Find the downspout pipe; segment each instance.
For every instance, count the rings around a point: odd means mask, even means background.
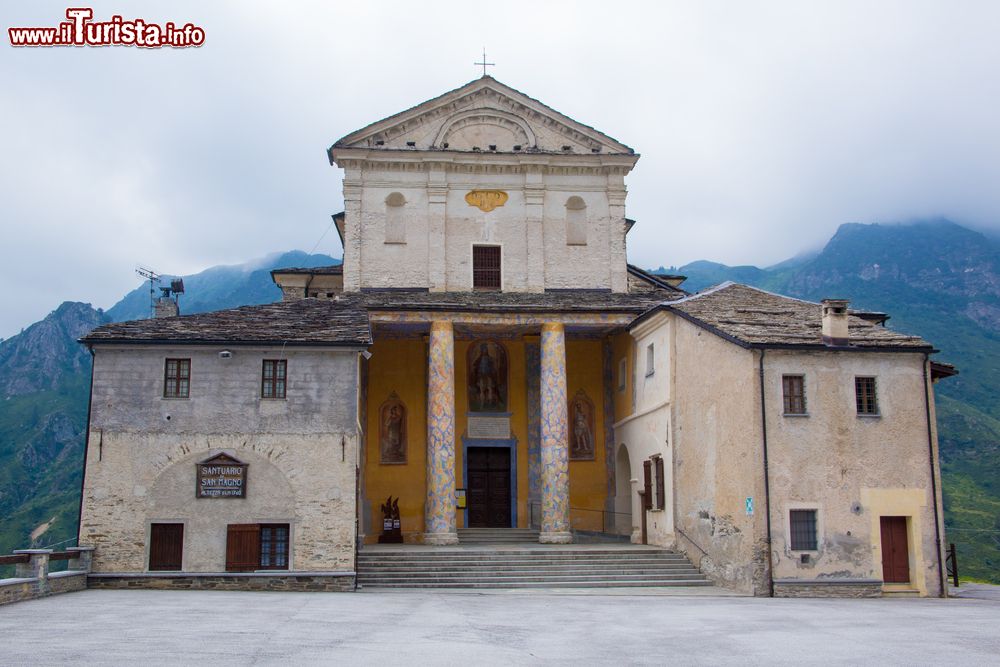
[[[932,491],[932,498],[935,532],[936,559],[940,591],[940,597],[946,597],[946,588],[944,571],[942,561],[942,544],[940,520],[940,510],[938,502],[937,480],[934,445],[930,404],[930,393],[929,374],[930,364],[929,353],[924,352],[923,376],[928,445],[928,452]]]
[[[83,458],[83,468],[81,477],[78,515],[77,546],[81,546],[82,516],[84,497],[85,482],[89,452],[90,432],[90,427],[92,412],[93,393],[94,381],[94,373],[96,361],[96,355],[93,346],[88,345],[88,350],[91,356],[91,367],[88,400],[87,416],[85,427],[85,443]]]
[[[759,375],[761,402],[761,420],[763,455],[766,537],[768,568],[768,596],[774,598],[773,558],[772,539],[771,510],[767,429],[766,419],[767,415],[765,394],[764,361],[766,350],[760,348],[759,367]]]

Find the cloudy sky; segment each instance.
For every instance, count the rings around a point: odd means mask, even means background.
[[[475,62],[485,44],[496,78],[636,148],[643,156],[629,180],[628,215],[640,221],[629,237],[630,260],[642,266],[679,265],[697,259],[766,265],[819,246],[844,222],[884,222],[942,215],[980,229],[1000,229],[1000,3],[962,1],[700,2],[377,2],[94,2],[95,19],[118,15],[158,22],[195,23],[206,31],[206,44],[198,49],[77,48],[11,49],[5,33],[10,26],[54,26],[63,18],[67,4],[43,1],[0,5],[4,33],[0,65],[0,209],[4,235],[0,250],[0,337],[9,336],[68,299],[108,307],[139,282],[132,271],[139,262],[165,273],[184,274],[289,249],[312,250],[329,226],[331,213],[341,210],[340,171],[328,165],[324,149],[341,135],[477,78]],[[341,255],[335,232],[318,244],[317,251]]]

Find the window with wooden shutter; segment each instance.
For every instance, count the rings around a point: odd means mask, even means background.
[[[226,571],[230,572],[253,571],[259,569],[260,561],[260,526],[256,524],[230,524],[228,528],[226,554]]]
[[[665,509],[665,474],[664,461],[662,457],[657,457],[654,459],[655,465],[656,503],[656,509],[662,510]]]
[[[784,414],[787,415],[802,415],[806,414],[806,407],[804,389],[804,377],[801,375],[785,375],[782,377]]]
[[[177,523],[154,523],[150,525],[149,571],[180,571],[182,567],[183,543],[183,524]]]
[[[652,509],[652,504],[653,500],[652,495],[652,461],[646,459],[643,463],[644,484],[643,505],[643,509],[648,510]]]
[[[501,246],[483,246],[475,245],[473,249],[473,288],[477,290],[499,290],[501,286]]]
[[[164,385],[163,394],[164,398],[188,398],[189,396],[191,359],[173,359],[169,358],[165,360]]]

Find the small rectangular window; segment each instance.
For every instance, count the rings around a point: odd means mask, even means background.
[[[784,375],[782,379],[783,393],[784,414],[789,415],[802,415],[806,414],[806,407],[804,389],[804,376],[798,375]]]
[[[654,344],[650,343],[646,349],[646,372],[645,374],[647,377],[653,375],[655,370],[655,361]]]
[[[260,569],[288,569],[288,546],[289,528],[287,524],[260,525]]]
[[[263,360],[261,395],[262,398],[267,398],[284,399],[286,396],[286,386],[287,364],[287,360]]]
[[[790,526],[791,550],[796,551],[817,551],[817,531],[816,510],[790,510],[789,516]]]
[[[501,290],[501,246],[478,246],[473,246],[473,288],[477,290]]]
[[[622,358],[619,362],[618,369],[618,391],[622,392],[625,391],[627,382],[627,362],[626,358]]]
[[[189,398],[190,371],[191,359],[174,359],[168,358],[165,362],[165,367],[163,397],[168,398]]]
[[[855,377],[856,403],[857,415],[879,415],[876,388],[876,377]]]

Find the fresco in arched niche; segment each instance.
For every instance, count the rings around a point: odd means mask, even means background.
[[[476,341],[469,346],[467,357],[468,380],[467,384],[469,411],[474,412],[508,412],[508,361],[506,351],[502,344],[495,341]]]
[[[595,460],[594,423],[594,405],[584,391],[580,389],[574,397],[569,405],[570,429],[569,456],[570,460]]]
[[[407,464],[407,414],[406,407],[394,391],[380,408],[379,414],[380,434],[379,438],[380,448],[380,464]]]

